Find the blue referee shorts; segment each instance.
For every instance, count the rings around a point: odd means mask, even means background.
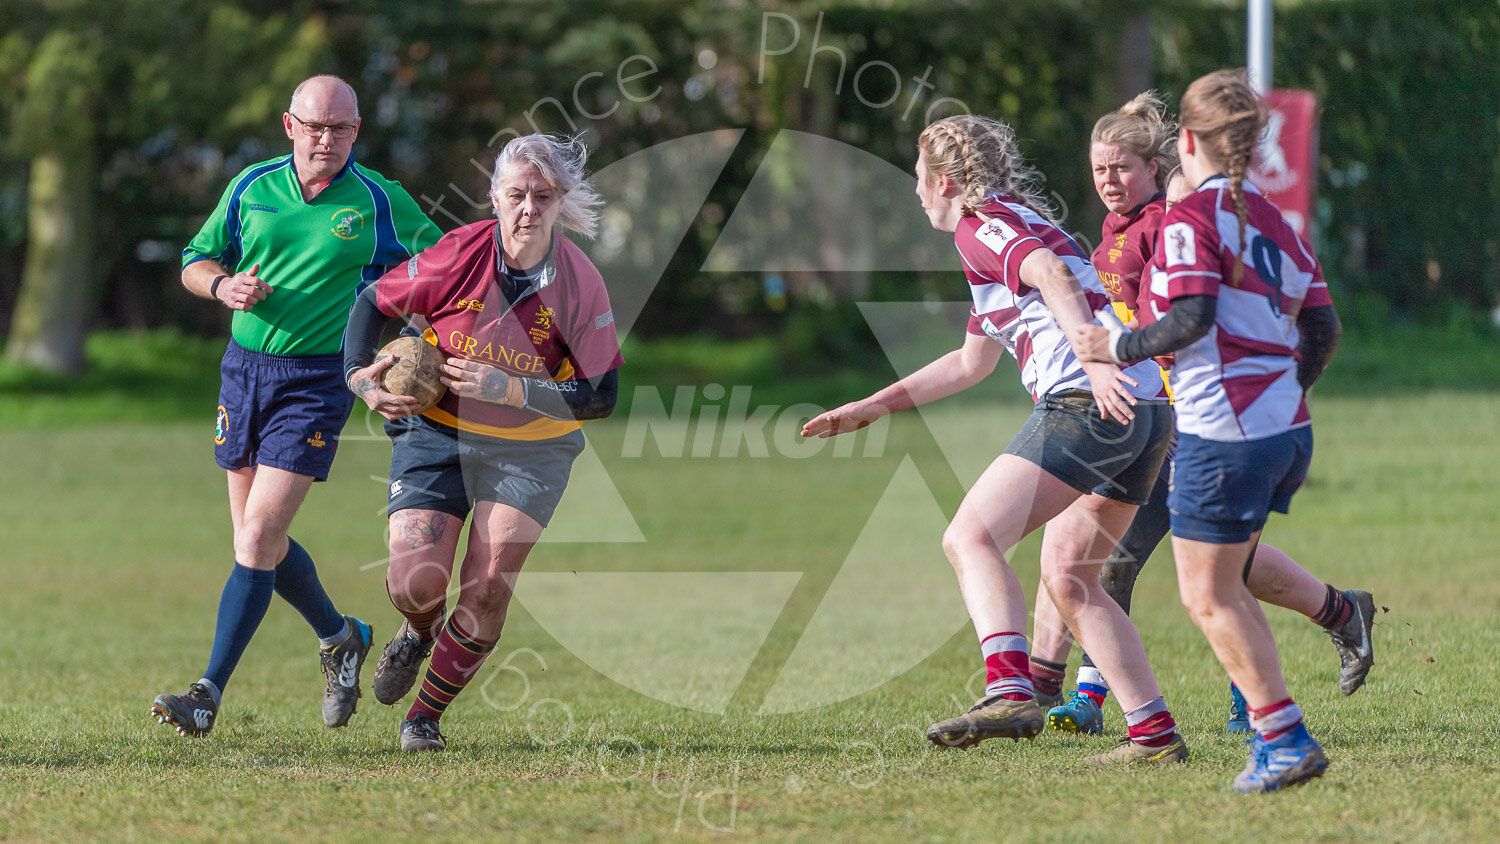
[[[326,481],[335,456],[339,435],[351,411],[354,397],[344,384],[341,355],[286,356],[250,351],[231,340],[221,363],[221,387],[214,440],[216,463],[227,471],[265,465]]]

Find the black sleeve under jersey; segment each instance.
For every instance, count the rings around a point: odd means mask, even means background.
[[[1304,391],[1310,389],[1325,369],[1337,348],[1341,333],[1341,325],[1333,305],[1329,305],[1302,309],[1298,316],[1297,323],[1300,335],[1297,379]]]
[[[1213,325],[1216,313],[1217,297],[1206,295],[1180,297],[1172,300],[1172,307],[1162,319],[1142,329],[1123,335],[1114,351],[1117,358],[1123,361],[1139,361],[1173,352],[1186,346],[1206,335]]]
[[[352,373],[373,363],[383,329],[392,318],[386,316],[378,309],[375,286],[372,282],[353,301],[343,338],[343,369],[346,383]]]
[[[529,378],[524,379],[527,390],[525,408],[551,418],[565,420],[585,420],[605,418],[611,414],[616,402],[618,390],[618,370],[611,370],[593,382],[586,380],[568,380],[557,382],[543,379]]]

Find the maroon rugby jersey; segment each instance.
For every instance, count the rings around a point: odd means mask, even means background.
[[[429,335],[446,355],[484,362],[515,376],[560,380],[595,378],[623,364],[608,294],[598,271],[580,249],[565,237],[554,235],[553,248],[529,291],[511,307],[500,292],[497,262],[496,219],[460,227],[376,282],[377,305],[389,318],[420,313],[433,327]],[[470,432],[511,439],[536,440],[560,436],[580,427],[578,421],[550,419],[530,410],[465,399],[449,392],[424,415],[436,422]]]
[[[1151,199],[1124,215],[1110,212],[1103,223],[1101,243],[1092,253],[1091,260],[1111,301],[1123,304],[1127,312],[1139,312],[1143,326],[1149,318],[1149,308],[1141,307],[1149,298],[1141,283],[1142,273],[1150,263],[1166,209],[1164,193],[1159,193]],[[1128,321],[1130,313],[1120,313],[1117,307],[1117,313],[1123,321]]]

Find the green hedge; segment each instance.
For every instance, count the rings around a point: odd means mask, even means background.
[[[1376,296],[1397,312],[1432,322],[1445,322],[1450,300],[1485,310],[1495,303],[1500,252],[1500,5],[1493,0],[1362,0],[1281,5],[1274,11],[1273,86],[1313,90],[1322,105],[1317,249],[1330,279],[1347,295]],[[1159,83],[1176,97],[1200,73],[1238,63],[1244,54],[1245,10],[1180,2],[1154,15]]]

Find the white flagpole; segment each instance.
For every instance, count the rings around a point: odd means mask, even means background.
[[[1271,89],[1272,65],[1272,0],[1247,0],[1247,67],[1251,86],[1259,94],[1263,96]]]

